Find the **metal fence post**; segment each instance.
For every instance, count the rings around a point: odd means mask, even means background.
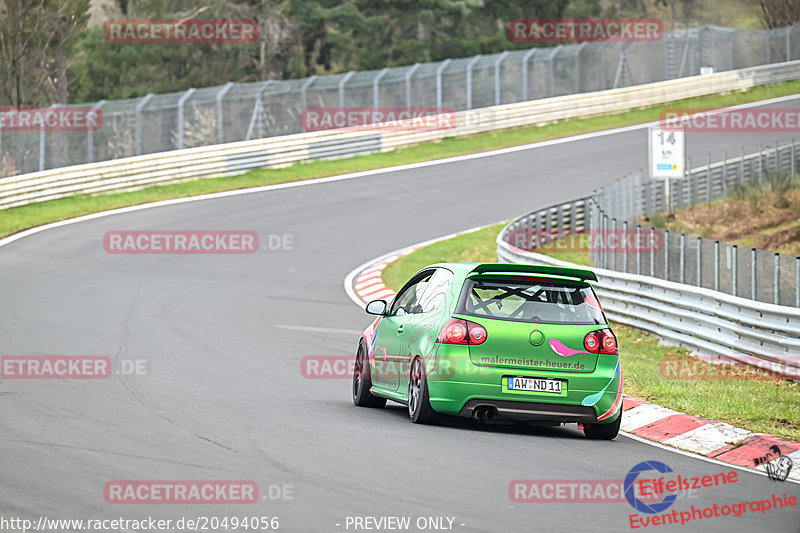
[[[234,82],[229,82],[218,92],[216,96],[217,118],[217,125],[218,143],[220,144],[224,143],[224,134],[223,109],[222,100],[229,90],[234,86]]]
[[[751,299],[756,301],[756,285],[757,281],[756,276],[756,249],[751,247],[750,260]]]
[[[800,257],[796,257],[796,261],[795,284],[795,297],[796,307],[800,308]]]
[[[262,110],[263,106],[261,102],[263,95],[273,80],[267,80],[258,92],[255,99],[253,112],[245,138],[245,140],[251,140],[256,121],[258,120],[258,113]],[[261,127],[261,123],[259,120],[259,137],[264,136]]]
[[[791,148],[790,156],[791,154],[790,171],[791,177],[790,177],[792,185],[795,185],[796,181],[796,164],[795,159],[796,155],[795,144],[795,140],[793,137],[792,141]]]
[[[738,29],[734,29],[734,32],[729,33],[728,46],[729,70],[734,70],[734,38],[738,33]]]
[[[655,235],[655,231],[651,226],[650,231],[649,251],[650,259],[649,263],[650,271],[650,276],[655,277],[654,267],[655,259],[655,252],[654,248],[655,238],[654,240]]]
[[[758,164],[758,185],[761,186],[763,181],[763,145],[759,145]]]
[[[379,73],[373,80],[373,108],[376,109],[379,107],[379,84],[381,79],[388,73],[389,70],[388,67],[382,69]]]
[[[636,245],[636,274],[639,275],[641,274],[641,253],[640,246]],[[636,242],[638,243],[639,238],[641,233],[642,226],[637,223],[636,229],[637,227],[636,238],[637,236]]]
[[[714,290],[719,292],[720,265],[719,262],[720,257],[719,256],[719,241],[717,240],[714,244]]]
[[[91,128],[87,128],[87,162],[90,163],[94,161],[93,152],[94,134],[94,130]],[[106,100],[102,99],[92,108],[100,113],[102,113],[101,109],[106,102]],[[2,159],[2,155],[0,152],[0,160]]]
[[[495,105],[500,105],[500,65],[501,63],[509,53],[508,51],[503,51],[496,60],[494,64],[494,70],[495,78],[494,82],[495,96]]]
[[[774,285],[774,304],[779,306],[779,287],[780,257],[780,253],[774,253],[774,275],[773,279]]]
[[[338,97],[339,109],[344,109],[344,91],[345,85],[349,80],[355,73],[355,71],[349,71],[341,78],[338,84]]]
[[[580,54],[583,49],[588,43],[585,42],[578,44],[575,53],[575,69],[574,73],[575,81],[575,86],[574,90],[575,94],[581,93],[580,92],[581,66],[580,61]]]
[[[136,151],[136,155],[142,155],[142,110],[147,103],[153,97],[153,93],[149,93],[136,104],[136,108],[133,113],[136,113],[136,131],[135,135]]]
[[[437,111],[441,112],[442,104],[442,78],[441,76],[443,71],[452,60],[448,58],[443,61],[439,66],[436,71],[436,103]]]
[[[785,62],[791,61],[791,42],[790,38],[792,27],[793,26],[787,26],[786,29],[786,57]]]
[[[406,73],[404,77],[405,88],[406,106],[407,109],[411,107],[411,78],[416,71],[420,67],[420,63],[415,63]]]
[[[738,287],[738,245],[732,245],[732,295],[737,297]]]
[[[471,111],[472,107],[472,69],[475,63],[483,56],[477,55],[472,58],[466,65],[466,109]]]
[[[743,146],[741,149],[740,166],[738,180],[740,189],[744,187],[744,170],[745,150]]]
[[[45,125],[44,120],[40,126],[39,145],[39,170],[41,171],[45,169],[45,156],[46,134]],[[62,104],[53,104],[49,107],[52,109],[59,107]]]
[[[317,79],[318,75],[312,75],[302,84],[301,89],[301,111],[307,109],[308,105],[307,96],[307,90],[310,85]]]
[[[682,285],[685,281],[685,261],[686,245],[685,234],[681,233],[680,237],[680,241],[679,266],[679,280]]]
[[[723,199],[727,199],[727,169],[728,165],[727,162],[727,154],[726,150],[723,150],[722,176],[722,195]]]
[[[622,267],[622,271],[626,273],[628,272],[628,252],[624,238],[628,232],[628,223],[626,219],[622,224],[623,226],[622,234],[617,236],[617,239],[620,244],[619,248],[623,264]]]
[[[664,234],[664,279],[669,281],[669,231],[665,229]]]
[[[190,88],[182,95],[178,101],[178,115],[177,119],[178,133],[178,149],[183,149],[184,139],[184,107],[185,101],[197,90],[194,88]]]
[[[748,33],[747,46],[747,64],[748,68],[753,66],[752,65],[752,35],[753,31],[749,29]]]
[[[706,204],[710,204],[712,195],[712,188],[711,163],[711,158],[710,154],[707,155],[706,178]]]
[[[702,256],[701,252],[702,248],[702,237],[697,237],[696,240],[696,276],[696,286],[702,287]]]
[[[549,66],[549,92],[551,97],[555,95],[555,80],[554,59],[562,47],[561,45],[557,45],[553,50],[548,56]]]
[[[530,58],[534,56],[538,49],[539,48],[532,48],[523,56],[522,63],[522,101],[528,101],[528,63]]]

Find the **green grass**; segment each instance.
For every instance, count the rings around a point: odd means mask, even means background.
[[[27,228],[104,210],[168,199],[316,178],[436,159],[508,147],[657,120],[662,110],[672,108],[714,108],[756,101],[800,92],[800,80],[777,85],[753,88],[747,91],[689,99],[644,109],[638,109],[619,114],[585,119],[564,121],[540,127],[523,127],[422,144],[385,153],[361,156],[331,161],[321,161],[294,165],[280,169],[257,169],[238,176],[195,180],[172,185],[156,186],[133,192],[107,194],[94,196],[82,195],[3,210],[0,219],[0,236],[12,234]]]
[[[748,371],[734,380],[682,380],[664,379],[660,365],[662,359],[677,360],[678,368],[688,365],[699,365],[700,375],[709,375],[703,369],[712,368],[693,357],[684,348],[661,345],[657,339],[640,330],[619,324],[611,324],[619,341],[626,393],[672,409],[729,423],[751,431],[767,433],[800,442],[800,384],[774,378],[760,372]],[[387,266],[383,274],[383,282],[395,292],[410,276],[421,268],[432,263],[451,261],[496,261],[496,237],[504,223],[426,246]],[[560,258],[563,254],[553,255]]]

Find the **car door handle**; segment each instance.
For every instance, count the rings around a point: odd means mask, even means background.
[[[403,330],[403,326],[401,324],[397,329],[397,333],[400,334],[402,334]]]

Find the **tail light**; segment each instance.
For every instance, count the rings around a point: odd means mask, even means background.
[[[590,332],[584,337],[584,346],[587,352],[598,354],[605,354],[618,355],[618,347],[616,338],[610,329],[603,329]]]
[[[480,345],[485,342],[487,335],[485,328],[478,324],[463,319],[451,318],[443,327],[436,341],[443,344]]]

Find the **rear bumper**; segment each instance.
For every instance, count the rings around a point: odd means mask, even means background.
[[[463,345],[438,345],[440,349],[430,362],[437,368],[427,376],[431,408],[440,413],[468,417],[472,417],[483,407],[495,410],[497,416],[509,419],[568,423],[601,424],[614,422],[621,412],[622,402],[622,377],[618,356],[601,356],[594,371],[585,373],[516,369],[474,365],[470,360]],[[559,394],[510,391],[502,384],[510,376],[555,379],[562,380],[564,392]]]
[[[477,409],[486,407],[495,409],[498,417],[521,420],[592,424],[598,421],[594,409],[589,406],[582,406],[501,400],[472,399],[466,402],[463,408],[459,411],[458,416],[473,417]]]

